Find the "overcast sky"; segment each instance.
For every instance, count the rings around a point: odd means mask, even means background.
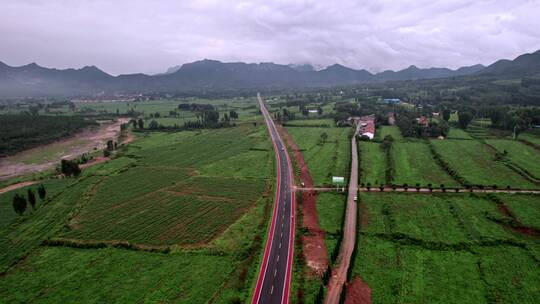
[[[0,0],[0,61],[14,66],[35,62],[43,66],[61,68],[95,65],[112,74],[143,72],[148,73],[159,73],[172,66],[206,58],[227,61],[294,63],[309,63],[322,66],[338,63],[355,68],[364,68],[374,73],[387,69],[401,69],[413,64],[419,67],[456,67],[478,63],[489,64],[500,58],[513,58],[520,54],[540,49],[540,0],[522,1],[509,0],[493,1],[468,0],[371,1],[344,0],[284,1],[259,0],[255,1],[211,1],[163,0],[159,1],[117,0]]]

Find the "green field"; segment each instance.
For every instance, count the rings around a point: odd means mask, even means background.
[[[403,137],[398,127],[396,126],[380,126],[376,131],[376,137],[375,135],[376,140],[381,140],[385,138],[385,137],[389,135],[393,137],[394,141],[398,141],[403,139]]]
[[[540,132],[527,132],[519,134],[518,139],[521,139],[529,142],[534,144],[538,146],[540,146],[540,134],[537,134]]]
[[[496,148],[499,152],[503,153],[504,151],[508,152],[506,156],[512,163],[516,165],[528,174],[533,177],[540,179],[540,151],[536,150],[536,149],[518,141],[513,140],[501,139],[493,139],[489,140],[486,140],[486,143]]]
[[[537,265],[537,241],[529,236],[516,233],[502,223],[508,218],[498,210],[496,203],[482,196],[466,194],[422,195],[391,193],[363,193],[360,198],[360,226],[357,247],[358,251],[354,260],[353,276],[360,276],[371,287],[372,303],[535,303],[540,295],[537,283],[540,278],[540,269],[531,265]],[[538,213],[540,204],[532,205],[537,202],[538,196],[523,196]]]
[[[365,184],[369,183],[373,186],[377,186],[382,183],[385,184],[385,177],[386,163],[385,156],[379,144],[374,142],[367,142],[361,141],[358,142],[359,164],[359,182]]]
[[[341,176],[348,177],[350,169],[350,145],[348,135],[352,132],[352,128],[341,128],[333,127],[329,128],[309,127],[288,127],[286,131],[291,135],[301,151],[311,174],[315,185],[331,184],[331,176]],[[321,137],[323,133],[327,133],[327,138],[324,142]],[[321,120],[321,123],[326,123],[326,120]]]
[[[93,190],[93,194],[80,213],[73,217],[69,223],[68,228],[60,237],[95,241],[120,240],[150,245],[201,244],[207,243],[234,222],[248,209],[253,206],[264,190],[269,174],[270,150],[256,151],[249,149],[265,141],[263,127],[247,127],[205,131],[201,134],[194,132],[186,132],[170,136],[168,143],[155,146],[157,140],[161,141],[161,136],[145,138],[129,147],[126,152],[126,156],[138,159],[137,165],[121,173],[104,178]],[[257,158],[259,165],[248,170],[241,170],[246,163],[252,162]]]
[[[502,162],[494,160],[495,156],[493,151],[483,144],[477,141],[467,140],[442,140],[444,141],[433,140],[432,143],[435,147],[437,152],[442,155],[446,162],[464,178],[469,182],[473,184],[488,185],[497,185],[500,187],[504,187],[508,186],[516,188],[534,188],[538,187],[534,183],[530,182],[504,165]]]
[[[540,196],[521,194],[498,194],[497,197],[505,204],[520,223],[528,227],[531,227],[540,230]]]
[[[140,134],[137,141],[119,149],[115,159],[83,170],[80,178],[44,180],[50,200],[44,205],[40,202],[37,211],[28,211],[20,218],[12,211],[11,202],[14,193],[25,192],[25,188],[0,195],[2,215],[0,219],[0,271],[9,271],[0,280],[3,290],[8,290],[23,278],[33,282],[4,298],[9,302],[47,302],[56,303],[79,293],[81,302],[169,301],[190,303],[207,301],[214,296],[214,303],[227,303],[235,299],[249,299],[252,281],[258,271],[257,258],[263,244],[258,236],[265,234],[268,205],[273,199],[269,194],[273,169],[273,153],[265,125],[244,124],[237,127],[189,132]],[[124,249],[85,249],[38,247],[47,239],[65,246],[104,246],[108,244],[136,244],[137,248],[160,249],[167,245],[173,251],[168,254],[128,251]],[[140,273],[130,275],[130,280],[124,281],[117,279],[129,269],[141,269]],[[68,279],[74,288],[53,288]],[[21,258],[29,255],[24,264],[18,263]],[[42,297],[44,289],[50,296]],[[134,288],[145,292],[131,292]],[[87,264],[93,265],[91,273]],[[61,264],[64,270],[56,270]],[[47,276],[53,271],[56,276]]]
[[[469,133],[459,128],[450,128],[449,132],[447,136],[448,139],[473,139]]]
[[[43,207],[48,198],[54,197],[64,190],[67,184],[64,180],[58,179],[54,179],[50,180],[44,180],[42,184],[45,186],[47,193],[44,201],[40,200],[38,196],[37,190],[40,183],[20,188],[6,193],[0,194],[0,228],[13,222],[20,218],[14,211],[12,205],[12,200],[15,194],[19,194],[27,198],[27,190],[30,189],[35,193],[36,199],[36,211],[34,211],[28,202],[24,215],[29,217]]]
[[[287,122],[288,127],[289,126],[300,126],[300,127],[304,126],[323,127],[327,127],[329,128],[334,126],[335,124],[334,120],[330,119],[297,119],[299,120],[294,120]]]
[[[45,240],[55,235],[60,230],[62,226],[74,209],[87,199],[87,195],[91,189],[99,180],[99,178],[91,176],[76,181],[66,178],[64,186],[58,185],[59,188],[65,187],[56,194],[49,202],[39,208],[36,212],[30,213],[19,219],[11,219],[9,225],[0,228],[0,232],[3,236],[0,239],[0,271],[4,271],[38,246]],[[8,203],[11,207],[11,202],[7,202],[2,199],[2,203]],[[9,212],[15,212],[11,209]]]
[[[406,142],[393,142],[391,153],[395,170],[393,183],[401,185],[406,183],[410,186],[414,186],[418,183],[423,186],[425,186],[430,183],[437,187],[443,183],[446,187],[454,187],[460,185],[440,168],[433,158],[432,154],[427,144],[421,141],[408,141]]]
[[[344,212],[346,205],[346,194],[324,193],[320,193],[317,197],[317,210],[321,229],[325,232],[325,240],[329,256],[335,251],[338,240],[342,233],[342,228]]]
[[[94,303],[129,303],[150,302],[203,303],[209,301],[219,289],[223,282],[233,269],[233,262],[230,256],[183,253],[163,254],[140,252],[118,249],[79,249],[56,247],[38,249],[22,263],[7,273],[0,281],[0,289],[3,303],[59,303],[63,302]]]

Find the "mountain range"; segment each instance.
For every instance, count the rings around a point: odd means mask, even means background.
[[[132,74],[113,76],[106,73],[94,66],[87,66],[80,69],[55,69],[42,67],[34,63],[18,67],[13,67],[0,62],[0,97],[61,96],[91,95],[102,94],[166,92],[170,93],[194,90],[217,90],[255,88],[272,88],[315,87],[406,80],[428,79],[465,76],[488,76],[519,77],[540,76],[540,50],[533,53],[521,55],[513,60],[500,60],[486,67],[480,64],[452,70],[447,68],[418,68],[414,65],[399,71],[386,71],[374,74],[364,70],[355,70],[336,63],[319,71],[309,65],[285,65],[270,63],[244,63],[240,62],[228,63],[207,59],[170,68],[167,72],[158,75]]]

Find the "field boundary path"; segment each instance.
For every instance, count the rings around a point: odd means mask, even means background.
[[[337,260],[337,266],[333,269],[331,278],[328,284],[328,291],[324,303],[329,304],[335,304],[339,303],[343,287],[347,279],[347,274],[351,258],[355,245],[357,222],[357,206],[355,198],[358,196],[358,158],[356,136],[359,131],[360,125],[357,121],[355,131],[351,139],[351,169],[345,218],[343,230],[343,238],[339,254]]]
[[[400,192],[414,194],[423,194],[438,193],[436,194],[447,193],[449,194],[454,193],[505,193],[514,194],[518,193],[527,194],[540,194],[540,189],[477,189],[455,188],[445,188],[445,190],[438,188],[421,188],[417,189],[414,187],[396,187],[395,189],[391,187],[384,187],[382,191],[379,187],[372,187],[368,190],[365,186],[360,188],[358,188],[358,192]],[[311,188],[307,187],[297,187],[296,189],[297,191],[320,192],[342,192],[342,191],[333,187],[315,187]]]
[[[10,185],[0,189],[0,194],[6,193],[20,188],[38,183],[40,181],[23,181],[25,182],[21,182]]]
[[[295,200],[293,170],[290,159],[284,144],[278,133],[275,125],[260,95],[261,94],[257,94],[261,112],[263,115],[274,147],[277,163],[277,184],[272,219],[266,243],[257,281],[252,299],[252,303],[289,303],[289,294],[292,269],[294,244],[295,224]]]

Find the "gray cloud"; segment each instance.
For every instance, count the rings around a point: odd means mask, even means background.
[[[161,72],[170,66],[205,58],[227,61],[294,63],[309,63],[322,66],[336,63],[377,72],[387,69],[401,69],[413,64],[422,67],[442,66],[454,68],[478,63],[489,64],[499,58],[512,58],[520,54],[540,49],[540,0],[522,1],[513,0],[491,1],[439,1],[429,0],[407,1],[356,1],[352,0],[322,1],[264,1],[225,1],[207,0],[203,1],[81,0],[1,0],[0,5],[0,61],[19,66],[34,61],[46,66],[62,68],[95,65],[113,74],[140,72],[153,73]]]

